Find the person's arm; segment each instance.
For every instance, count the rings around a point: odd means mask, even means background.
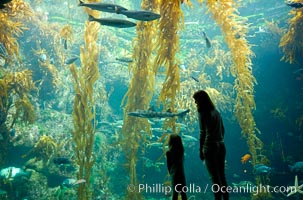
[[[200,156],[201,160],[204,160],[204,155],[203,151],[206,135],[206,125],[205,120],[201,114],[199,112],[200,131],[200,148],[199,153],[200,151]]]

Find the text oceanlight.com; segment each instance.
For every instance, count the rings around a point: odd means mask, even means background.
[[[242,186],[226,186],[220,187],[220,186],[216,184],[212,184],[212,185],[207,184],[204,186],[202,186],[192,183],[186,186],[180,187],[180,185],[176,185],[176,187],[172,187],[167,185],[161,184],[138,184],[137,186],[130,184],[127,188],[129,192],[150,193],[162,193],[166,195],[169,194],[174,191],[178,192],[193,193],[203,193],[210,192],[210,191],[215,193],[220,192],[226,193],[251,194],[256,195],[259,193],[285,193],[292,192],[295,188],[288,186],[277,186],[261,185],[263,184],[257,185],[258,186],[249,184]]]

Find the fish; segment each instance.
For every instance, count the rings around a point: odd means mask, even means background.
[[[72,186],[79,185],[77,184],[85,183],[87,181],[84,179],[80,179],[78,180],[73,183],[72,182]]]
[[[13,0],[1,0],[0,5],[0,9],[4,9],[5,8],[4,4],[6,4],[12,1]]]
[[[40,54],[38,58],[39,61],[45,63],[47,60],[47,55],[45,54]]]
[[[298,161],[300,162],[297,162],[293,165],[289,165],[289,168],[291,172],[298,172],[296,173],[301,172],[303,173],[303,161]]]
[[[66,51],[67,49],[67,40],[65,39],[63,40],[64,48]]]
[[[130,18],[142,21],[152,21],[160,18],[161,16],[161,15],[150,11],[142,10],[122,10],[117,13],[118,14],[122,14]]]
[[[241,175],[239,175],[235,173],[233,173],[232,177],[236,179],[241,177],[239,176]]]
[[[183,141],[188,142],[194,142],[198,141],[198,139],[190,135],[182,134],[182,136],[181,136]]]
[[[29,178],[31,174],[30,172],[27,172],[20,168],[12,167],[6,167],[8,168],[1,169],[0,172],[0,178],[6,179],[10,181],[12,181],[16,179],[21,177],[25,177]]]
[[[165,118],[170,117],[168,118],[177,117],[181,117],[181,118],[185,116],[190,110],[188,109],[182,111],[177,113],[173,113],[169,110],[166,112],[160,112],[154,111],[150,109],[151,110],[140,110],[133,112],[128,112],[129,117],[130,116],[142,118]]]
[[[151,142],[153,143],[149,143],[145,146],[148,147],[150,148],[151,147],[156,147],[160,148],[164,145],[162,143],[158,142]]]
[[[200,82],[199,79],[193,76],[191,76],[192,79],[197,82]]]
[[[184,22],[185,25],[199,25],[199,22],[197,21],[187,21],[189,22]]]
[[[179,68],[183,71],[185,72],[187,69],[185,65],[184,64],[180,64],[182,65],[179,65]]]
[[[251,157],[251,155],[249,154],[245,154],[242,158],[241,156],[241,160],[242,164],[245,164]]]
[[[61,185],[64,187],[69,188],[73,187],[73,182],[74,184],[77,180],[72,178],[68,178],[64,180]]]
[[[202,34],[203,32],[203,36],[206,42],[206,44],[207,48],[211,48],[211,43],[205,32],[203,30]]]
[[[69,158],[65,157],[57,157],[53,159],[53,162],[58,165],[71,164],[71,162]]]
[[[165,130],[166,134],[167,133],[172,133],[172,130],[170,129],[164,130],[163,128],[152,128],[150,129],[154,132],[152,133],[158,133],[163,134]]]
[[[238,183],[232,183],[233,187],[253,187],[256,185],[250,181],[241,181]]]
[[[77,56],[72,56],[68,58],[64,61],[64,64],[68,65],[73,63],[78,59],[80,58]]]
[[[303,68],[301,68],[292,72],[295,74],[301,74],[302,71],[303,73]]]
[[[286,5],[297,9],[300,8],[302,8],[303,7],[303,3],[301,2],[297,2],[291,1],[293,2],[286,2]]]
[[[268,33],[265,29],[266,28],[264,28],[260,26],[258,27],[258,31],[255,32],[255,34]]]
[[[90,21],[94,21],[98,22],[102,25],[114,27],[121,28],[127,28],[136,26],[136,23],[126,20],[113,18],[94,18],[93,16],[89,15],[89,19],[88,20]]]
[[[268,174],[269,173],[273,170],[272,168],[267,166],[263,164],[258,164],[254,166],[254,173],[258,175],[264,174]]]
[[[129,63],[133,62],[134,61],[130,58],[124,57],[120,57],[122,58],[115,58],[117,61]]]
[[[80,0],[78,6],[84,6],[94,10],[96,10],[111,13],[120,13],[122,11],[126,11],[127,9],[121,6],[116,4],[104,3],[99,2],[95,3],[86,3]]]

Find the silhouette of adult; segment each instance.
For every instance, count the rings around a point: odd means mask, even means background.
[[[213,187],[217,191],[214,192],[215,200],[222,200],[220,199],[229,200],[229,194],[226,190],[227,184],[225,176],[225,162],[226,150],[224,142],[224,127],[222,119],[220,114],[211,100],[208,94],[204,90],[200,90],[194,93],[193,97],[197,106],[198,115],[199,119],[200,133],[200,159],[205,161],[205,164],[212,181]]]

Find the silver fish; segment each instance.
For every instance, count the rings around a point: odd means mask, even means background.
[[[122,14],[128,17],[129,18],[130,18],[142,21],[150,21],[158,19],[162,16],[159,14],[148,11],[142,10],[138,11],[134,10],[122,10],[117,13],[118,14]]]
[[[190,135],[182,134],[181,136],[184,142],[195,142],[199,140],[194,137]]]
[[[184,117],[190,110],[188,109],[177,113],[173,113],[169,111],[165,112],[158,112],[151,110],[139,110],[134,112],[130,112],[127,114],[134,117],[147,118],[164,118],[171,117],[169,118],[176,117]]]
[[[199,79],[193,76],[191,76],[192,79],[197,82],[200,82]]]
[[[89,21],[94,21],[98,22],[102,25],[114,27],[121,28],[127,28],[136,26],[136,23],[134,23],[130,21],[121,19],[109,18],[94,18],[93,16],[89,16]]]
[[[206,42],[206,44],[207,48],[211,48],[211,43],[205,32],[203,30],[202,34],[203,32],[203,36]]]
[[[128,10],[127,9],[123,7],[116,4],[104,3],[99,2],[95,3],[86,3],[80,0],[78,6],[83,6],[87,7],[91,9],[105,12],[114,13],[119,13],[122,11]]]
[[[130,58],[126,57],[121,57],[119,58],[115,58],[116,60],[121,62],[130,63],[134,61]]]
[[[76,56],[71,56],[73,57],[67,58],[64,62],[64,64],[68,65],[73,63],[80,57]]]

